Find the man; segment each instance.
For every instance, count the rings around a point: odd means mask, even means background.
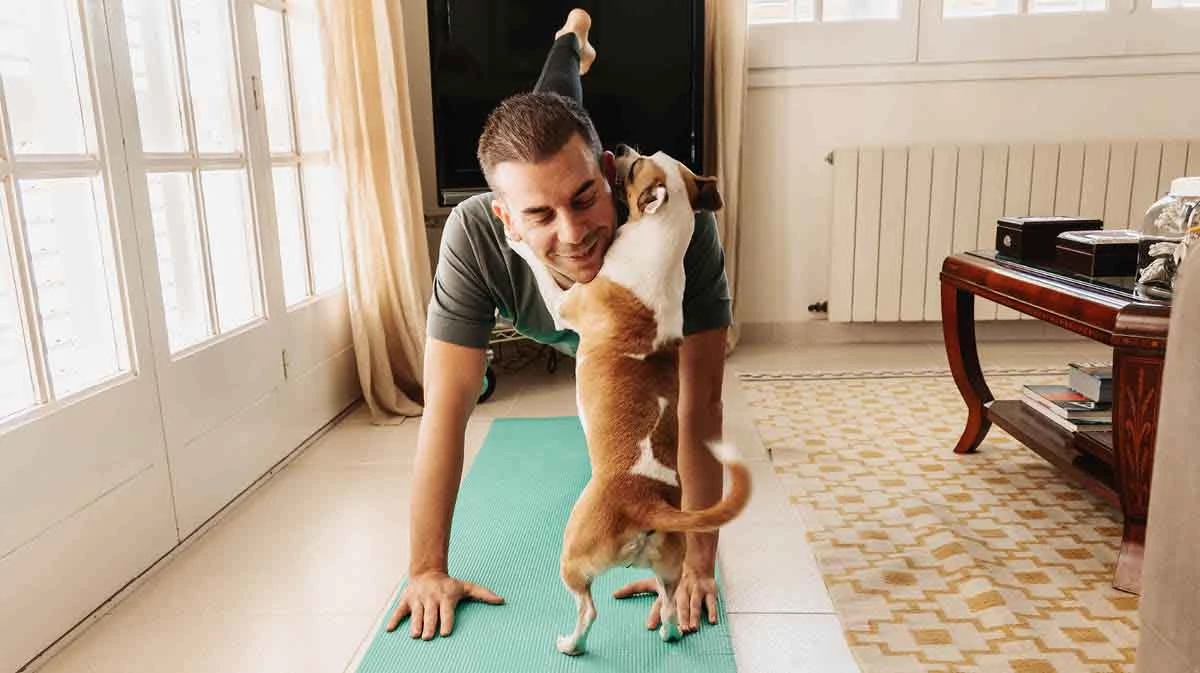
[[[552,310],[566,287],[595,278],[619,221],[613,189],[613,155],[602,150],[594,128],[582,106],[581,77],[596,57],[587,37],[591,19],[577,8],[558,32],[535,90],[506,100],[490,115],[479,141],[478,156],[492,193],[474,197],[456,207],[446,222],[430,308],[424,370],[425,411],[418,438],[412,503],[409,580],[387,627],[390,632],[409,617],[411,636],[427,640],[452,633],[456,603],[467,598],[498,605],[504,600],[488,588],[448,575],[448,545],[452,514],[463,469],[465,428],[477,398],[485,367],[485,351],[497,311],[526,336],[573,355],[579,336],[555,323]],[[723,470],[704,445],[721,435],[723,366],[731,303],[724,268],[724,258],[711,214],[700,214],[685,260],[684,341],[680,352],[679,465],[684,509],[701,509],[721,499]],[[675,598],[684,632],[697,630],[703,609],[715,624],[717,591],[714,576],[717,534],[689,535],[683,578]],[[653,578],[619,589],[617,598],[656,591]],[[660,607],[656,599],[646,627],[658,628]]]

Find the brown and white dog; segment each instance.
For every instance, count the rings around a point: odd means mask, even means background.
[[[712,507],[697,511],[682,511],[676,459],[677,451],[678,356],[683,334],[684,255],[694,232],[694,210],[717,210],[723,205],[714,178],[696,176],[684,165],[662,153],[644,157],[622,145],[617,154],[617,182],[631,213],[607,252],[600,273],[591,283],[574,285],[560,305],[560,318],[580,334],[577,356],[577,399],[593,474],[575,505],[564,533],[561,573],[565,584],[578,601],[576,630],[557,639],[558,650],[569,655],[583,654],[596,611],[590,590],[593,579],[614,565],[649,567],[657,577],[662,623],[659,633],[665,641],[681,638],[673,597],[682,573],[686,533],[712,531],[736,518],[750,498],[750,475],[731,445],[712,443],[709,450],[731,471],[728,495]]]

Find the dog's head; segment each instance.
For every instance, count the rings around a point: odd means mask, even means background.
[[[676,173],[683,182],[691,211],[718,211],[724,204],[717,187],[716,177],[697,176],[685,165],[662,152],[647,157],[626,145],[618,145],[616,149],[614,179],[617,195],[628,207],[630,220],[657,213],[671,202],[670,175]]]

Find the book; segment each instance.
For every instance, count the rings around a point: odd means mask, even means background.
[[[1089,399],[1097,402],[1112,403],[1112,367],[1111,363],[1089,362],[1081,362],[1079,363],[1069,363],[1069,384],[1071,388],[1082,394]]]
[[[1082,429],[1087,430],[1103,430],[1111,428],[1111,423],[1107,423],[1098,421],[1087,421],[1073,422],[1062,417],[1051,411],[1046,407],[1027,399],[1022,399],[1022,403],[1028,408],[1038,413],[1043,417],[1070,432],[1077,432]]]
[[[1060,417],[1077,423],[1089,421],[1111,423],[1111,404],[1092,400],[1068,386],[1062,385],[1028,385],[1024,387],[1023,398],[1036,407],[1040,407]]]

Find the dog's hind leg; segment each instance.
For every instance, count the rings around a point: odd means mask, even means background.
[[[564,564],[562,568],[562,578],[566,586],[575,596],[578,609],[576,626],[572,633],[558,637],[557,642],[557,649],[564,654],[575,656],[582,654],[586,651],[586,642],[588,633],[596,617],[597,613],[591,593],[591,578],[572,565]]]
[[[675,602],[675,595],[681,578],[683,557],[685,548],[683,535],[670,534],[664,542],[661,555],[652,565],[658,584],[661,624],[659,630],[660,637],[667,642],[678,641],[683,635],[679,623],[679,617]]]

